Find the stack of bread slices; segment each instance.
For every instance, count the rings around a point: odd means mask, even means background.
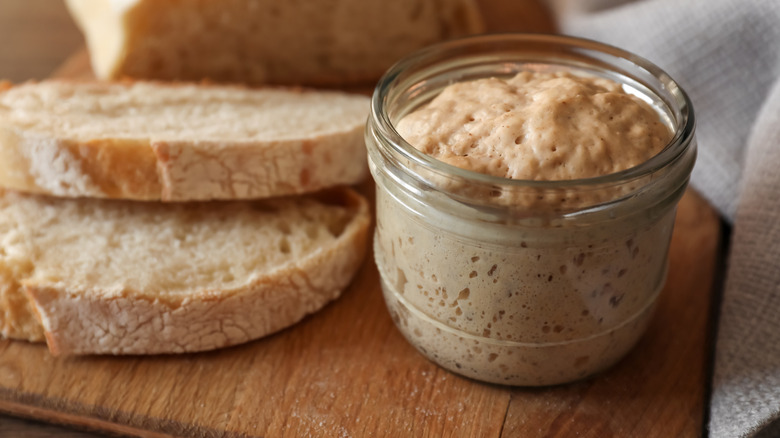
[[[68,7],[85,35],[94,72],[101,82],[46,81],[13,86],[0,84],[0,334],[8,338],[47,342],[52,354],[145,354],[202,351],[246,342],[290,326],[337,297],[350,282],[365,255],[370,217],[366,200],[349,187],[368,176],[362,132],[369,109],[368,97],[333,91],[215,85],[224,82],[258,85],[348,86],[363,89],[402,55],[438,41],[481,31],[484,27],[475,0],[348,0],[292,2],[273,0],[66,0]]]
[[[0,92],[0,325],[3,337],[46,342],[52,354],[145,354],[202,351],[245,342],[285,328],[334,300],[348,284],[364,258],[369,218],[367,202],[347,185],[357,183],[367,175],[362,130],[369,107],[368,97],[330,91],[140,82],[88,82],[46,81],[5,87]]]

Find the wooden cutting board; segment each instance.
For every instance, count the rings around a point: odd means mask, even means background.
[[[53,358],[42,345],[0,340],[0,410],[15,415],[99,431],[141,436],[254,437],[463,436],[498,437],[697,437],[703,433],[710,355],[713,286],[719,261],[720,220],[712,208],[693,191],[682,199],[671,246],[669,278],[651,327],[634,351],[614,368],[594,378],[574,384],[542,389],[513,388],[479,383],[444,371],[418,354],[395,329],[383,303],[376,270],[369,256],[350,287],[339,300],[297,325],[265,339],[221,351],[177,356]],[[63,77],[90,77],[86,54],[82,51],[58,72]],[[490,25],[495,30],[512,26],[498,14]],[[360,189],[372,198],[373,185],[369,182]]]

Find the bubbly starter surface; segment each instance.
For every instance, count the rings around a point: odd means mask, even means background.
[[[658,113],[638,98],[623,91],[620,85],[612,81],[596,77],[579,77],[564,73],[544,73],[522,72],[509,79],[491,78],[453,84],[447,87],[426,106],[404,117],[395,127],[401,136],[414,147],[442,161],[455,166],[500,177],[531,180],[566,180],[599,176],[636,166],[660,152],[671,138],[670,130],[659,120]]]

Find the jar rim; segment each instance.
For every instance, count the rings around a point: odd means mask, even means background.
[[[692,102],[687,94],[671,76],[649,60],[614,46],[585,38],[559,35],[524,33],[499,33],[460,38],[432,45],[412,53],[391,66],[378,82],[372,95],[369,123],[373,124],[372,128],[384,138],[393,151],[413,164],[470,182],[508,188],[519,187],[539,189],[555,189],[598,185],[603,186],[619,184],[648,176],[677,161],[688,149],[693,139],[695,128],[695,119]],[[471,47],[502,43],[516,44],[516,53],[522,53],[524,44],[545,43],[608,56],[617,60],[627,61],[657,79],[674,99],[680,114],[680,118],[674,120],[674,135],[661,152],[640,164],[620,171],[592,177],[562,180],[539,180],[515,179],[492,175],[458,167],[439,160],[419,150],[407,142],[397,131],[385,109],[390,91],[405,71],[426,65],[427,60],[437,55],[445,60],[448,54],[458,54]]]

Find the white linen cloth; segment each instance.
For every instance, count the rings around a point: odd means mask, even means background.
[[[692,177],[692,185],[715,205],[728,221],[734,224],[718,329],[708,435],[713,438],[758,437],[780,437],[780,0],[548,0],[562,33],[590,38],[609,43],[647,58],[665,70],[682,85],[692,99],[697,120],[699,155]]]

